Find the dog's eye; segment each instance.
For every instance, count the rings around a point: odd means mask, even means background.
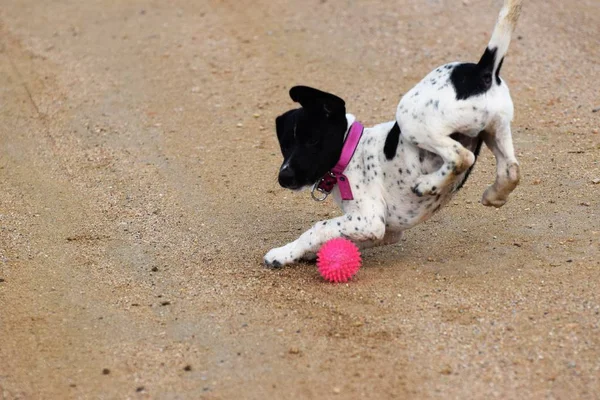
[[[313,138],[311,139],[310,139],[304,144],[309,147],[313,147],[319,144],[319,138]]]
[[[320,133],[318,131],[314,131],[313,130],[312,135],[305,137],[305,145],[309,147],[313,147],[319,144],[321,137]]]

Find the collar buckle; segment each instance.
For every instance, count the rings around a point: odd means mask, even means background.
[[[348,165],[358,145],[363,133],[364,128],[360,122],[354,122],[351,126],[348,134],[344,142],[340,159],[331,171],[327,172],[319,181],[314,184],[311,191],[311,195],[314,200],[320,202],[325,200],[339,181],[340,194],[342,200],[353,200],[351,188],[347,178],[343,173],[345,169]]]
[[[337,180],[335,175],[331,172],[328,172],[326,175],[313,185],[311,192],[311,196],[315,201],[320,202],[324,201],[330,194]],[[320,197],[317,192],[322,194]]]
[[[318,186],[320,182],[318,182],[313,185],[311,192],[312,199],[318,202],[323,202],[328,197],[330,193],[319,187]],[[317,192],[322,194],[322,195],[320,198],[318,194],[315,193]]]

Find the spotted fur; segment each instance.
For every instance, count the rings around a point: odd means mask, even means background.
[[[434,70],[402,97],[397,109],[396,118],[400,130],[407,139],[422,149],[439,155],[444,161],[439,170],[420,176],[412,189],[419,196],[436,195],[440,189],[452,183],[456,177],[471,168],[475,160],[473,152],[451,137],[455,132],[474,138],[485,132],[482,137],[496,156],[498,173],[496,182],[484,193],[482,204],[501,207],[519,182],[519,166],[514,153],[510,125],[513,118],[513,103],[507,86],[499,75],[521,8],[522,0],[505,0],[490,41],[478,63],[452,63],[441,66]]]
[[[303,259],[310,259],[326,241],[336,237],[348,237],[364,248],[397,242],[404,231],[428,219],[450,200],[453,194],[461,187],[471,171],[483,140],[498,160],[496,182],[483,193],[482,205],[501,207],[519,182],[519,168],[513,149],[510,125],[513,115],[513,105],[507,86],[498,75],[521,7],[521,0],[506,0],[488,48],[477,64],[452,63],[436,68],[402,98],[397,109],[396,120],[367,128],[345,172],[352,188],[354,200],[341,200],[339,189],[334,187],[332,195],[343,211],[342,216],[317,223],[294,241],[267,253],[263,261],[270,267],[277,267]],[[284,159],[279,176],[281,186],[296,190],[315,182],[322,173],[332,168],[339,157],[345,136],[356,117],[350,114],[345,115],[344,129],[340,128],[340,121],[346,105],[339,97],[308,87],[294,87],[290,92],[292,99],[301,103],[302,108],[286,112],[277,119],[277,133]]]
[[[442,164],[442,159],[433,153],[425,152],[400,135],[395,156],[389,161],[384,151],[386,140],[396,123],[393,121],[366,128],[353,157],[345,171],[353,192],[354,200],[342,201],[337,185],[331,194],[343,211],[345,215],[325,221],[318,222],[296,240],[282,247],[271,250],[265,257],[265,264],[271,267],[277,267],[303,259],[310,259],[327,240],[337,237],[346,237],[356,242],[362,248],[394,243],[400,239],[402,232],[428,219],[450,200],[467,175],[466,170],[452,185],[442,188],[436,196],[420,197],[411,190],[420,176],[437,170]],[[353,115],[347,114],[347,130],[356,119]],[[474,151],[479,141],[474,141],[471,145]],[[466,136],[463,140],[470,141]]]

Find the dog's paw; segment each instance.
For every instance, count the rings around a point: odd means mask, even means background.
[[[507,201],[507,196],[500,195],[495,189],[493,185],[487,188],[482,197],[481,203],[485,206],[499,208],[503,206]]]
[[[284,246],[282,247],[276,248],[269,251],[264,257],[263,261],[266,267],[274,269],[280,268],[289,263],[296,261],[294,257],[292,252],[288,248],[288,246]]]
[[[282,267],[283,266],[279,261],[275,260],[270,260],[270,261],[265,257],[263,261],[264,261],[264,265],[268,268],[273,269],[278,269]]]
[[[495,183],[487,188],[482,197],[481,203],[485,206],[492,206],[498,208],[503,206],[507,201],[510,194],[517,186],[520,180],[520,172],[518,164],[514,163],[506,168],[505,175],[498,176]]]
[[[417,179],[415,185],[411,189],[413,193],[420,197],[428,195],[437,195],[439,188],[431,183],[429,179]]]

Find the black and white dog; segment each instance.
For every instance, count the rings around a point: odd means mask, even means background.
[[[499,75],[521,8],[522,0],[505,0],[489,44],[478,63],[450,63],[437,68],[402,97],[397,110],[396,120],[365,129],[341,174],[330,172],[339,166],[340,157],[347,151],[345,142],[353,128],[355,117],[346,113],[344,101],[337,96],[307,87],[297,86],[290,90],[290,96],[301,108],[288,111],[276,119],[276,130],[284,160],[279,172],[279,183],[283,187],[295,190],[313,186],[313,198],[331,192],[345,214],[339,217],[317,223],[293,242],[268,252],[264,258],[266,266],[277,267],[303,259],[311,259],[324,242],[336,237],[350,238],[362,248],[398,242],[403,231],[426,220],[442,207],[465,182],[474,163],[483,140],[493,153],[497,163],[496,181],[483,193],[482,205],[501,207],[519,182],[519,166],[514,153],[510,126],[513,116],[513,106],[508,87]],[[348,196],[340,192],[340,179],[348,186],[352,193]],[[328,178],[330,186],[323,185]]]

